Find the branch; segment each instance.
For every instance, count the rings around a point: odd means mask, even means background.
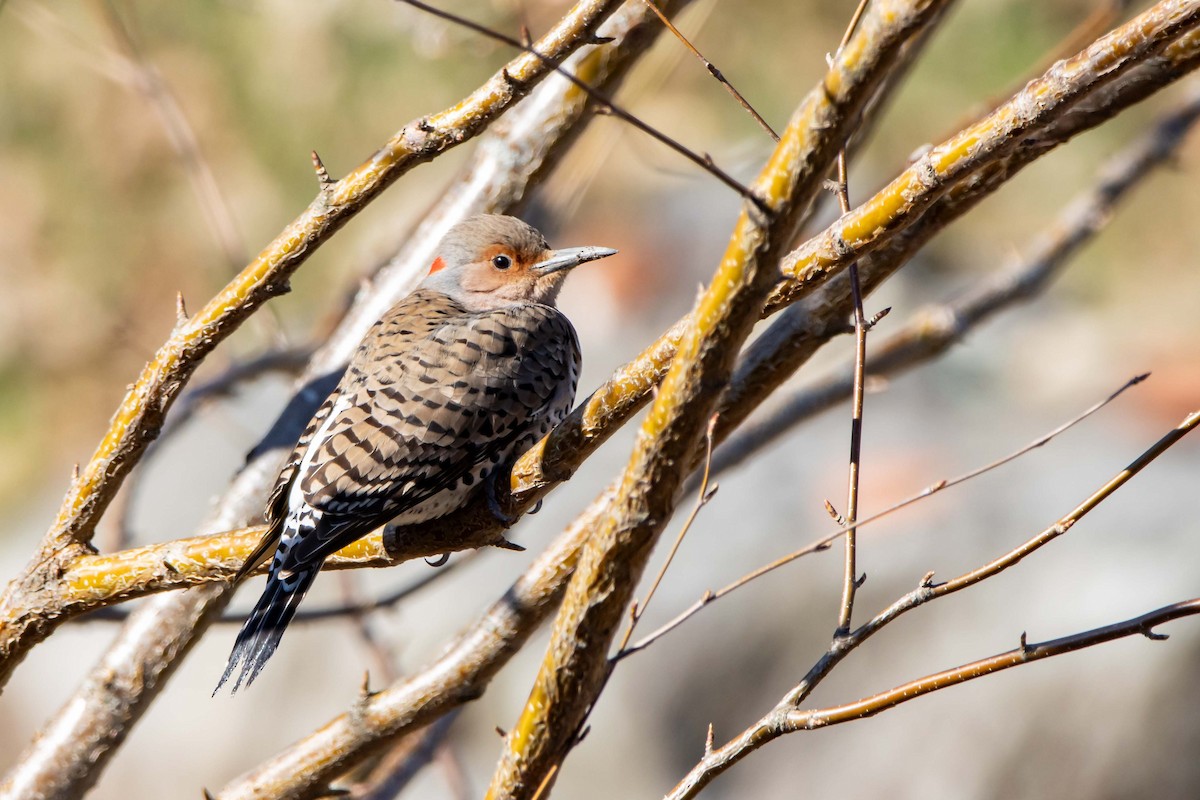
[[[749,201],[758,204],[758,199],[750,190],[715,164],[710,156],[699,154],[630,113],[575,75],[558,67],[554,67],[556,71],[592,98],[604,112],[617,117],[660,142],[711,174],[718,180]],[[453,13],[439,9],[417,0],[397,0],[404,3],[540,58],[545,58],[534,49],[511,37]]]
[[[597,696],[608,672],[607,652],[652,547],[675,508],[689,458],[700,443],[706,422],[731,374],[740,347],[757,320],[762,301],[778,277],[773,268],[788,241],[783,236],[812,201],[830,164],[888,65],[887,60],[869,61],[870,56],[892,53],[929,18],[937,3],[877,3],[871,24],[864,20],[862,42],[887,42],[848,60],[849,47],[831,63],[830,73],[854,70],[860,80],[834,86],[828,78],[819,92],[829,106],[824,146],[804,153],[813,136],[808,105],[823,103],[811,94],[793,116],[779,144],[751,190],[771,212],[764,217],[760,206],[744,206],[715,277],[694,308],[675,357],[640,431],[640,436],[605,518],[588,539],[555,624],[547,654],[520,719],[506,737],[506,747],[486,797],[529,797],[551,779],[578,737],[581,723]]]
[[[324,607],[306,607],[299,609],[289,625],[294,625],[360,615],[365,613],[395,606],[440,579],[471,559],[477,550],[464,557],[432,570],[422,577],[386,594],[370,599],[358,601],[350,601]],[[124,622],[133,615],[122,608],[102,607],[76,619],[80,622]],[[249,618],[250,612],[234,614],[227,613],[214,620],[214,624],[242,626]]]
[[[1023,639],[1017,648],[998,655],[925,677],[847,705],[811,711],[804,711],[779,707],[754,730],[755,744],[736,740],[706,755],[702,762],[666,796],[667,800],[685,800],[696,797],[708,783],[751,749],[784,734],[816,729],[871,716],[933,692],[1009,668],[1131,636],[1140,635],[1152,640],[1166,639],[1166,635],[1155,632],[1154,628],[1172,620],[1200,613],[1200,598],[1169,605],[1132,619],[1042,643],[1028,643]]]
[[[788,304],[861,257],[880,247],[892,235],[916,221],[939,197],[989,164],[1001,161],[1024,146],[1034,133],[1058,120],[1085,97],[1116,80],[1200,25],[1200,3],[1195,0],[1166,0],[1090,45],[1075,57],[1061,61],[987,116],[929,151],[872,198],[785,257],[782,268],[788,279],[776,290],[768,303],[768,312]]]
[[[830,647],[802,680],[771,711],[724,746],[707,754],[667,796],[676,800],[693,797],[713,779],[758,748],[782,735],[800,729],[778,724],[782,720],[800,719],[807,713],[815,720],[821,719],[823,712],[799,712],[797,707],[843,659],[881,629],[905,613],[931,601],[974,585],[1015,565],[1021,560],[1065,533],[1078,521],[1149,464],[1200,424],[1200,410],[1192,414],[1071,511],[1046,529],[1004,555],[972,571],[941,584],[933,584],[931,573],[924,577],[917,588],[897,600],[869,621],[848,635],[835,637]],[[876,711],[862,712],[846,719],[868,715],[897,704],[881,701]],[[939,687],[931,684],[922,694]],[[859,703],[844,708],[859,708]]]
[[[1131,379],[1109,395],[1066,422],[1013,452],[952,478],[938,480],[920,491],[858,521],[856,527],[860,529],[910,505],[1003,466],[1044,445],[1105,407],[1126,391],[1148,378],[1150,374],[1142,374]],[[634,644],[621,650],[617,657],[624,658],[645,648],[684,623],[702,609],[748,584],[804,556],[828,550],[836,540],[845,534],[845,530],[838,530],[757,568],[716,591],[707,591],[692,605]]]
[[[1034,240],[1030,253],[1019,267],[1011,268],[987,282],[969,296],[951,304],[930,307],[918,313],[911,322],[877,346],[867,365],[871,376],[893,376],[935,358],[959,342],[999,312],[1040,295],[1094,235],[1107,227],[1120,203],[1158,167],[1170,161],[1200,116],[1200,92],[1193,91],[1190,97],[1155,123],[1152,129],[1109,159],[1099,171],[1097,183],[1072,200],[1054,222]],[[802,421],[851,396],[853,376],[847,371],[811,386],[803,387],[774,407],[768,416],[740,428],[716,453],[712,464],[715,475],[737,466]]]
[[[1076,135],[1097,126],[1200,66],[1200,32],[1194,30],[1113,84],[1105,86],[1008,156],[983,168],[976,176],[952,189],[919,218],[860,263],[863,291],[869,294],[911,258],[932,237],[987,198],[1024,167]],[[846,332],[845,318],[853,312],[851,288],[845,275],[839,275],[794,306],[783,312],[745,352],[721,411],[717,437],[720,442],[747,417],[750,411],[831,339]]]
[[[671,21],[668,17],[659,10],[652,0],[643,0],[649,9],[654,12],[662,23],[705,67],[708,72],[712,75],[754,120],[775,142],[779,142],[780,137],[765,120],[712,62],[701,53]]]
[[[220,800],[248,800],[266,797],[288,800],[318,797],[340,774],[386,747],[397,738],[424,726],[481,695],[494,675],[514,656],[560,601],[570,572],[575,568],[580,544],[589,532],[583,525],[573,525],[553,542],[516,583],[473,624],[460,633],[437,660],[399,683],[362,699],[355,708],[335,718],[252,771],[234,780],[219,793]]]

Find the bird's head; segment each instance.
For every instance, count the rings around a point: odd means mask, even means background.
[[[421,286],[442,292],[473,310],[485,310],[527,303],[553,305],[566,274],[575,266],[615,254],[617,250],[601,247],[582,247],[553,250],[539,231],[519,219],[501,215],[480,215],[466,219],[452,227],[438,246],[438,254]]]

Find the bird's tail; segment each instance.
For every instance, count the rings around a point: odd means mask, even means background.
[[[275,651],[287,626],[295,614],[299,604],[309,589],[319,570],[320,564],[310,565],[300,570],[290,571],[279,569],[277,563],[272,566],[266,587],[255,608],[238,635],[225,670],[214,692],[219,691],[240,663],[240,669],[231,693],[235,693],[243,684],[249,686]]]

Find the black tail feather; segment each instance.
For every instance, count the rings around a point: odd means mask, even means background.
[[[276,570],[272,569],[265,589],[249,618],[240,631],[223,674],[213,694],[217,693],[240,664],[240,669],[230,694],[235,694],[242,685],[250,686],[275,651],[287,626],[294,616],[301,601],[309,589],[319,569],[317,565],[307,569],[290,573],[287,578],[281,578]]]

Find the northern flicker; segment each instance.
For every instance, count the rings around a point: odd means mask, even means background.
[[[338,385],[316,412],[280,473],[265,510],[269,529],[235,580],[240,580],[273,552],[266,588],[239,634],[217,690],[241,664],[233,691],[253,681],[272,654],[326,557],[384,524],[409,524],[440,517],[460,507],[474,490],[490,490],[496,468],[536,442],[566,415],[573,402],[581,360],[576,332],[554,302],[569,269],[617,252],[601,246],[551,250],[539,231],[512,216],[482,215],[457,223],[442,240],[428,277],[369,330]]]

